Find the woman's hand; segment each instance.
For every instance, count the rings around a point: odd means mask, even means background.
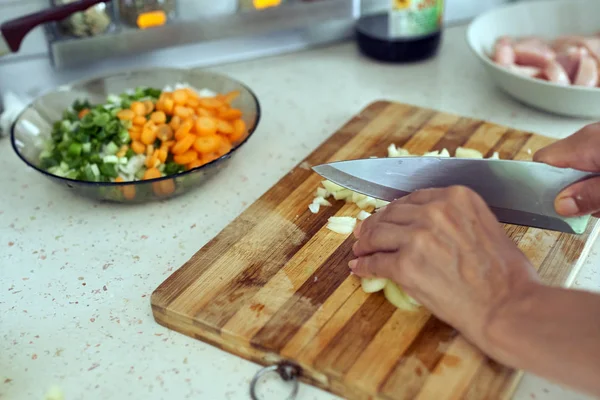
[[[534,156],[534,160],[558,167],[575,169],[590,172],[600,172],[600,123],[596,123],[587,126],[570,136],[538,151]],[[557,196],[555,203],[556,212],[564,217],[578,216],[592,214],[596,217],[600,217],[600,177],[589,179],[570,186]]]
[[[359,225],[355,233],[358,239],[354,246],[355,260],[350,262],[350,267],[355,274],[361,277],[382,277],[390,279],[399,284],[404,290],[438,317],[453,326],[476,344],[493,356],[494,352],[490,347],[486,327],[501,307],[526,295],[530,289],[538,284],[537,274],[524,255],[506,235],[504,230],[479,195],[465,187],[452,187],[444,189],[431,189],[418,191],[394,202]]]

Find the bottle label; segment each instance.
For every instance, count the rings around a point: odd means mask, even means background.
[[[391,0],[391,9],[389,15],[389,32],[391,37],[409,37],[411,38],[429,35],[440,31],[442,26],[444,5],[444,0]]]

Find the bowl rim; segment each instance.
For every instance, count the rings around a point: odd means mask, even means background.
[[[15,120],[11,125],[10,134],[11,146],[18,157],[28,166],[50,178],[61,180],[68,184],[73,183],[99,187],[119,187],[144,184],[164,181],[185,176],[191,173],[196,172],[202,169],[207,169],[231,157],[239,149],[252,137],[260,123],[262,115],[260,103],[257,96],[254,91],[245,84],[227,75],[211,71],[197,70],[190,68],[154,67],[152,68],[129,69],[105,74],[99,74],[90,78],[86,78],[71,82],[49,90],[31,100],[24,109],[20,112]],[[236,146],[228,153],[208,163],[198,167],[172,175],[156,178],[144,180],[121,182],[93,182],[57,176],[46,171],[33,164],[23,157],[18,150],[16,144],[15,130],[17,122],[21,119],[21,117],[33,104],[39,98],[55,92],[67,90],[73,87],[97,80],[105,79],[116,76],[126,74],[149,72],[157,70],[199,73],[206,73],[224,78],[234,82],[248,91],[252,97],[256,105],[256,121],[253,127],[248,130],[248,134],[245,139]]]
[[[571,85],[569,86],[563,86],[543,80],[529,77],[513,73],[493,62],[489,56],[486,56],[484,49],[477,49],[471,39],[474,34],[475,25],[485,18],[490,16],[503,10],[510,9],[528,8],[536,5],[540,6],[551,7],[558,4],[591,3],[591,0],[538,0],[529,2],[515,3],[509,3],[484,12],[471,21],[468,26],[464,37],[472,53],[489,68],[493,68],[497,71],[525,82],[536,84],[552,89],[567,90],[576,93],[596,94],[600,95],[600,87],[588,87]]]

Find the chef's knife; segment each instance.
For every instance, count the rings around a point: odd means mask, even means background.
[[[484,198],[500,222],[579,234],[585,232],[590,216],[566,218],[560,216],[555,212],[554,203],[557,194],[566,187],[578,181],[598,175],[571,169],[557,168],[542,163],[510,160],[468,159],[429,157],[403,157],[399,158],[375,158],[336,162],[316,166],[312,169],[325,178],[345,188],[381,200],[392,201],[420,189],[446,187],[454,185],[468,186]]]
[[[84,11],[97,4],[112,1],[110,0],[82,0],[72,3],[54,7],[50,9],[44,10],[38,12],[5,22],[0,25],[0,57],[4,55],[18,51],[25,36],[34,28],[44,23],[62,20],[67,17],[76,12]]]

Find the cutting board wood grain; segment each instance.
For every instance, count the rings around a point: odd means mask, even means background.
[[[386,301],[382,293],[368,295],[363,292],[358,278],[349,274],[347,264],[352,258],[353,237],[334,233],[325,228],[328,218],[334,215],[357,216],[358,207],[340,201],[314,215],[307,208],[322,179],[307,167],[327,162],[374,156],[387,157],[387,148],[391,142],[416,154],[447,148],[453,154],[458,145],[473,148],[489,156],[497,150],[504,159],[529,160],[535,151],[551,143],[553,139],[485,122],[404,104],[379,101],[370,105],[352,119],[253,204],[156,289],[150,302],[157,323],[266,366],[285,360],[303,367],[302,380],[349,399],[492,399],[510,397],[521,374],[487,358],[453,329],[430,315],[425,308],[415,312],[398,310]],[[506,224],[506,232],[533,263],[547,284],[569,286],[597,234],[597,220],[593,218],[585,234],[578,236]]]

